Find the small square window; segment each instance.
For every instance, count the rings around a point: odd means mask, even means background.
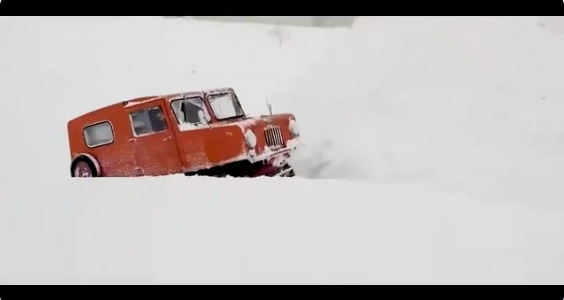
[[[163,114],[162,109],[158,106],[151,108],[140,110],[130,113],[131,120],[133,129],[135,136],[140,136],[160,132],[167,130],[166,121]]]
[[[107,121],[95,124],[85,127],[83,132],[85,140],[87,146],[91,148],[109,144],[113,142],[114,136],[113,130],[111,124]]]

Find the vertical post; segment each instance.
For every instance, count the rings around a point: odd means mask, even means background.
[[[268,111],[269,109],[269,114],[272,115],[272,108],[271,104],[269,104],[268,100],[266,100]]]

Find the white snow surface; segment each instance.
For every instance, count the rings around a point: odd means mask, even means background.
[[[0,284],[113,283],[153,284],[232,283],[343,283],[348,284],[421,283],[499,283],[564,284],[564,88],[564,36],[563,18],[515,17],[363,17],[349,30],[220,23],[151,17],[8,17],[0,19],[0,96],[3,102],[3,142],[0,208]],[[267,114],[266,98],[276,112],[295,113],[305,146],[292,161],[300,177],[247,179],[188,177],[70,179],[66,121],[101,106],[136,97],[228,86],[235,88],[247,113]],[[315,169],[319,163],[330,164],[319,173]],[[286,38],[282,41],[271,32],[283,32]]]

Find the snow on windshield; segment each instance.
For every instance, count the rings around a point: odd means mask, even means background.
[[[242,110],[238,102],[234,96],[230,93],[226,93],[228,94],[216,95],[210,97],[210,104],[215,114],[218,119],[224,119],[239,116],[243,114]]]

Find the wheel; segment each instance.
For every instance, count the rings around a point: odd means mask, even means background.
[[[71,173],[72,177],[97,177],[98,175],[95,167],[93,163],[90,161],[86,159],[79,159],[73,163],[73,166],[71,170],[72,174]]]

